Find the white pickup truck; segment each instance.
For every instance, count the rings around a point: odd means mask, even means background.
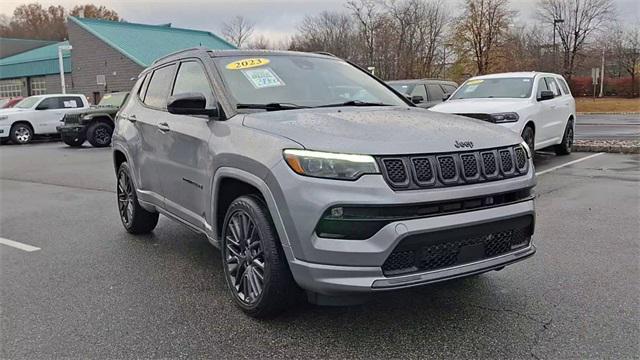
[[[56,127],[67,112],[76,111],[79,109],[89,108],[89,104],[85,96],[81,94],[50,94],[46,95],[33,96],[26,98],[17,104],[13,108],[5,109],[0,109],[0,141],[3,143],[10,139],[14,144],[26,144],[32,141],[34,135],[47,134],[57,134]]]

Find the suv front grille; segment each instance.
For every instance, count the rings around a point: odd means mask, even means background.
[[[69,113],[64,115],[63,122],[66,124],[74,124],[79,123],[80,114],[73,114]]]
[[[470,183],[492,181],[526,174],[528,170],[528,160],[525,151],[520,144],[512,147],[458,153],[406,156],[396,156],[392,157],[382,156],[377,157],[385,179],[394,190],[403,190],[462,185]]]
[[[490,122],[494,122],[490,114],[478,113],[459,113],[455,115],[463,116],[476,119],[485,121]]]
[[[533,220],[530,215],[517,218],[451,230],[413,235],[403,239],[385,261],[382,267],[384,276],[393,276],[424,271],[430,271],[483,260],[505,254],[528,246],[533,232]]]

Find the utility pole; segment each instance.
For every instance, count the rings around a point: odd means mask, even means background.
[[[72,46],[70,45],[60,45],[62,46],[58,46],[58,57],[59,67],[61,86],[61,90],[62,94],[66,94],[66,87],[64,73],[63,51],[68,51],[72,50]]]
[[[600,88],[599,97],[602,98],[603,96],[603,90],[605,74],[604,70],[605,62],[605,47],[603,47],[602,51],[601,68],[600,75],[601,73],[600,80]]]
[[[554,56],[553,62],[554,72],[560,73],[557,69],[557,53],[556,38],[556,34],[557,24],[565,22],[564,21],[564,19],[559,19],[559,18],[553,20],[553,58]]]

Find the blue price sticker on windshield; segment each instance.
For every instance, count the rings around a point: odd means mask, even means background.
[[[269,68],[261,68],[257,69],[247,69],[241,70],[244,75],[252,84],[256,89],[272,87],[284,86],[286,84]]]

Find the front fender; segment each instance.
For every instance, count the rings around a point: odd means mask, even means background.
[[[255,187],[260,191],[264,198],[271,216],[285,253],[288,259],[294,259],[290,244],[290,240],[285,229],[282,215],[278,209],[274,194],[265,181],[265,180],[247,171],[236,168],[228,167],[222,167],[217,169],[212,181],[213,197],[210,199],[214,200],[218,198],[221,180],[225,178],[231,178],[245,182]],[[211,205],[213,220],[217,219],[217,209],[216,201],[212,201]],[[217,228],[213,233],[217,236]],[[211,222],[215,225],[215,220]],[[219,238],[214,241],[219,241]]]

